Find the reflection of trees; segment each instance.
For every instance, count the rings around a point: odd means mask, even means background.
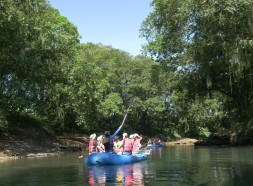
[[[167,182],[185,185],[252,185],[252,178],[253,166],[250,164],[253,153],[252,148],[247,149],[216,147],[203,147],[197,148],[186,146],[178,146],[174,147],[161,149],[161,159],[158,149],[153,149],[152,153],[149,158],[150,160],[146,167],[144,176],[147,183],[158,183]]]
[[[238,159],[240,162],[240,156],[238,153],[237,148],[222,148],[218,147],[200,148],[189,148],[185,147],[187,148],[176,149],[175,152],[176,161],[180,161],[181,169],[181,180],[185,182],[202,184],[223,185],[234,185],[237,180],[243,180],[242,175],[246,175],[241,173],[241,163],[238,163]]]

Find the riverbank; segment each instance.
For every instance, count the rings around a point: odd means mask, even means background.
[[[13,159],[24,158],[37,158],[51,156],[70,151],[78,151],[87,150],[88,143],[89,137],[81,135],[62,135],[58,136],[44,128],[39,130],[27,129],[25,134],[21,132],[22,130],[19,131],[19,135],[13,135],[5,133],[1,133],[0,138],[0,162]],[[224,146],[253,145],[253,130],[250,130],[246,133],[242,133],[235,134],[231,133],[219,134],[208,137],[210,138],[202,139],[184,138],[177,140],[170,141],[166,141],[164,137],[162,140],[166,146],[184,145],[201,146]],[[149,139],[147,136],[143,136],[142,143],[144,147]]]
[[[52,139],[53,138],[46,138],[43,140],[37,140],[32,138],[30,139],[23,139],[18,136],[6,134],[1,135],[0,144],[0,162],[3,161],[14,159],[23,158],[37,158],[50,156],[55,155],[69,151],[81,151],[82,149],[86,149],[88,142],[87,138],[86,137],[76,136],[57,136]]]
[[[38,158],[56,155],[66,152],[87,150],[88,142],[89,139],[88,136],[74,135],[70,135],[52,136],[47,133],[46,137],[44,133],[41,137],[42,132],[40,131],[37,135],[33,135],[23,136],[18,135],[2,134],[0,140],[0,162],[14,159],[23,158]],[[191,144],[191,146],[196,139],[192,139],[186,138],[188,139],[181,139],[177,141],[170,142],[166,142],[166,146],[172,145],[172,143],[177,144],[181,143],[186,144]],[[143,135],[142,145],[143,144],[144,148],[149,138]]]
[[[194,146],[197,141],[198,143],[198,140],[197,139],[189,138],[182,138],[184,139],[174,140],[176,141],[165,142],[165,146],[169,146],[182,145],[189,145]]]

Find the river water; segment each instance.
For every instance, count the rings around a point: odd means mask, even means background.
[[[199,147],[177,146],[175,147],[153,148],[147,160],[139,163],[121,166],[91,166],[89,167],[84,165],[84,159],[78,159],[79,153],[67,153],[62,155],[43,158],[25,159],[12,160],[0,163],[0,186],[6,186],[23,185],[27,186],[46,185],[98,185],[132,185],[165,186],[169,185],[174,186],[222,186],[249,186],[253,185],[253,147]]]

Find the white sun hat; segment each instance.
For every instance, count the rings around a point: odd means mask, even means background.
[[[123,133],[123,138],[124,138],[129,135],[127,133]]]
[[[94,133],[90,135],[90,139],[94,140],[96,138],[96,134]]]
[[[98,141],[102,140],[102,137],[104,136],[101,135],[98,137],[97,138]]]

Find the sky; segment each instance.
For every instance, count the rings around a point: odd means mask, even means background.
[[[78,28],[78,31],[81,36],[81,43],[91,42],[95,44],[101,43],[103,45],[109,45],[114,48],[122,50],[131,53],[129,54],[135,56],[141,53],[141,46],[148,43],[145,38],[141,38],[139,30],[143,21],[144,21],[152,10],[150,4],[152,0],[49,0],[49,2],[54,8],[58,9],[61,15],[67,17],[68,20]]]

